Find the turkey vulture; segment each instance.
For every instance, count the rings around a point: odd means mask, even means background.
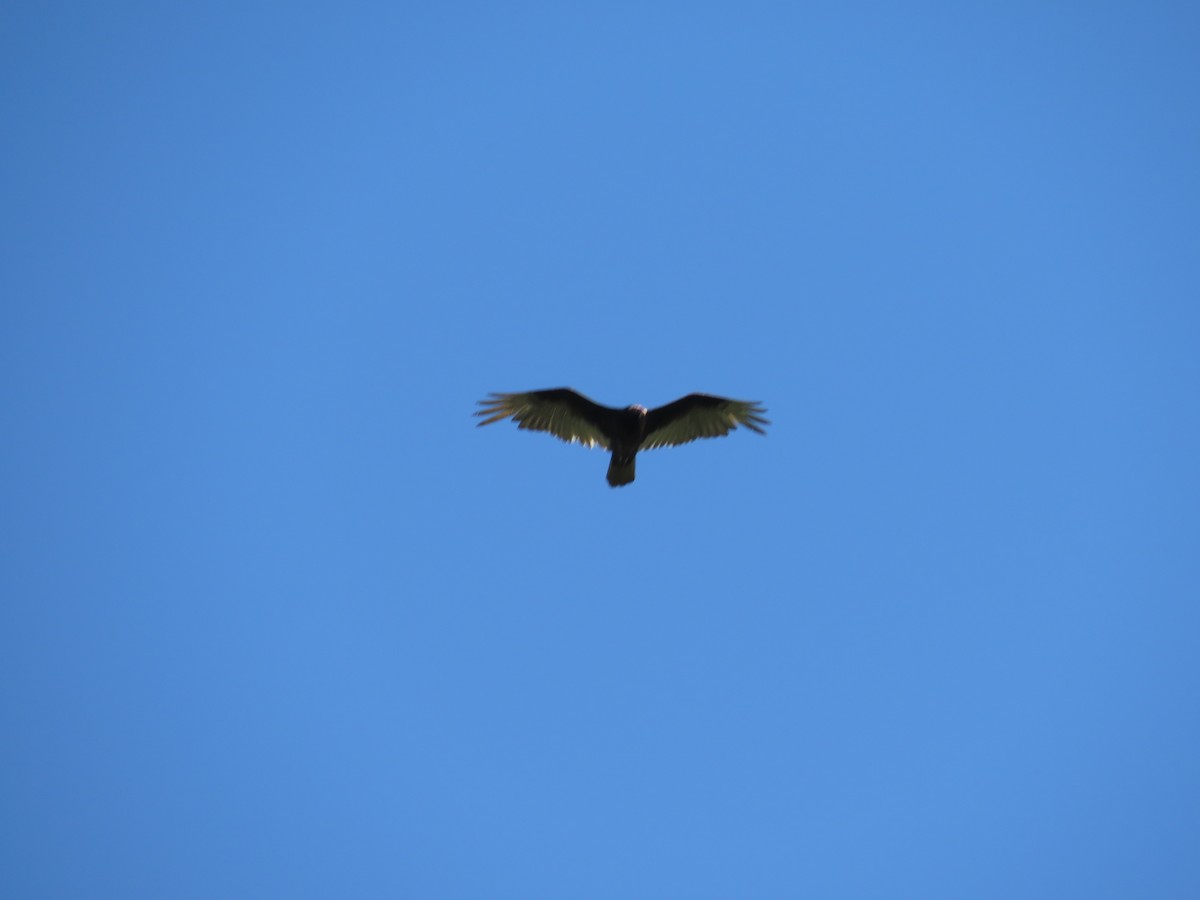
[[[767,411],[757,401],[741,401],[695,392],[651,411],[637,404],[620,409],[603,406],[567,387],[521,393],[490,393],[489,398],[478,402],[482,408],[474,415],[486,417],[478,425],[483,426],[510,416],[522,428],[548,432],[562,440],[610,450],[612,455],[606,479],[613,488],[634,482],[636,452],[663,446],[685,444],[700,438],[723,436],[741,425],[760,434],[766,434],[762,427],[770,422],[761,415]]]

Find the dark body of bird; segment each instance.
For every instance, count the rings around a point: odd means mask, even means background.
[[[622,409],[602,406],[567,387],[521,393],[494,393],[479,403],[483,408],[475,413],[484,418],[480,426],[511,417],[521,428],[548,432],[562,440],[610,450],[612,455],[607,475],[608,484],[616,488],[634,481],[636,454],[641,450],[687,443],[700,438],[724,436],[741,425],[763,435],[769,421],[762,416],[766,410],[757,402],[736,400],[705,394],[691,394],[655,409],[632,405]]]

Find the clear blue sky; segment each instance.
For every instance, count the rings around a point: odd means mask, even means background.
[[[8,3],[0,14],[0,592],[0,894],[5,897],[822,898],[1197,898],[1200,883],[1200,13],[1185,3],[292,4]],[[478,431],[470,414],[483,394],[563,385],[613,405],[658,405],[694,390],[764,401],[774,424],[766,439],[747,433],[644,455],[632,487],[605,485],[606,456],[501,424]]]

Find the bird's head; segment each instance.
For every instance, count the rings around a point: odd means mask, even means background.
[[[636,404],[634,404],[627,407],[627,410],[638,415],[641,419],[646,417],[648,411],[646,407]]]

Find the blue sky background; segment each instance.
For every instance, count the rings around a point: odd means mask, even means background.
[[[7,897],[911,897],[1200,897],[1200,114],[1199,14],[1189,3],[6,4],[0,14],[0,539],[0,893]],[[694,389],[765,402],[773,429],[644,455],[631,488],[605,485],[606,457],[501,424],[477,431],[469,414],[483,394],[562,385],[613,405],[660,405]]]

